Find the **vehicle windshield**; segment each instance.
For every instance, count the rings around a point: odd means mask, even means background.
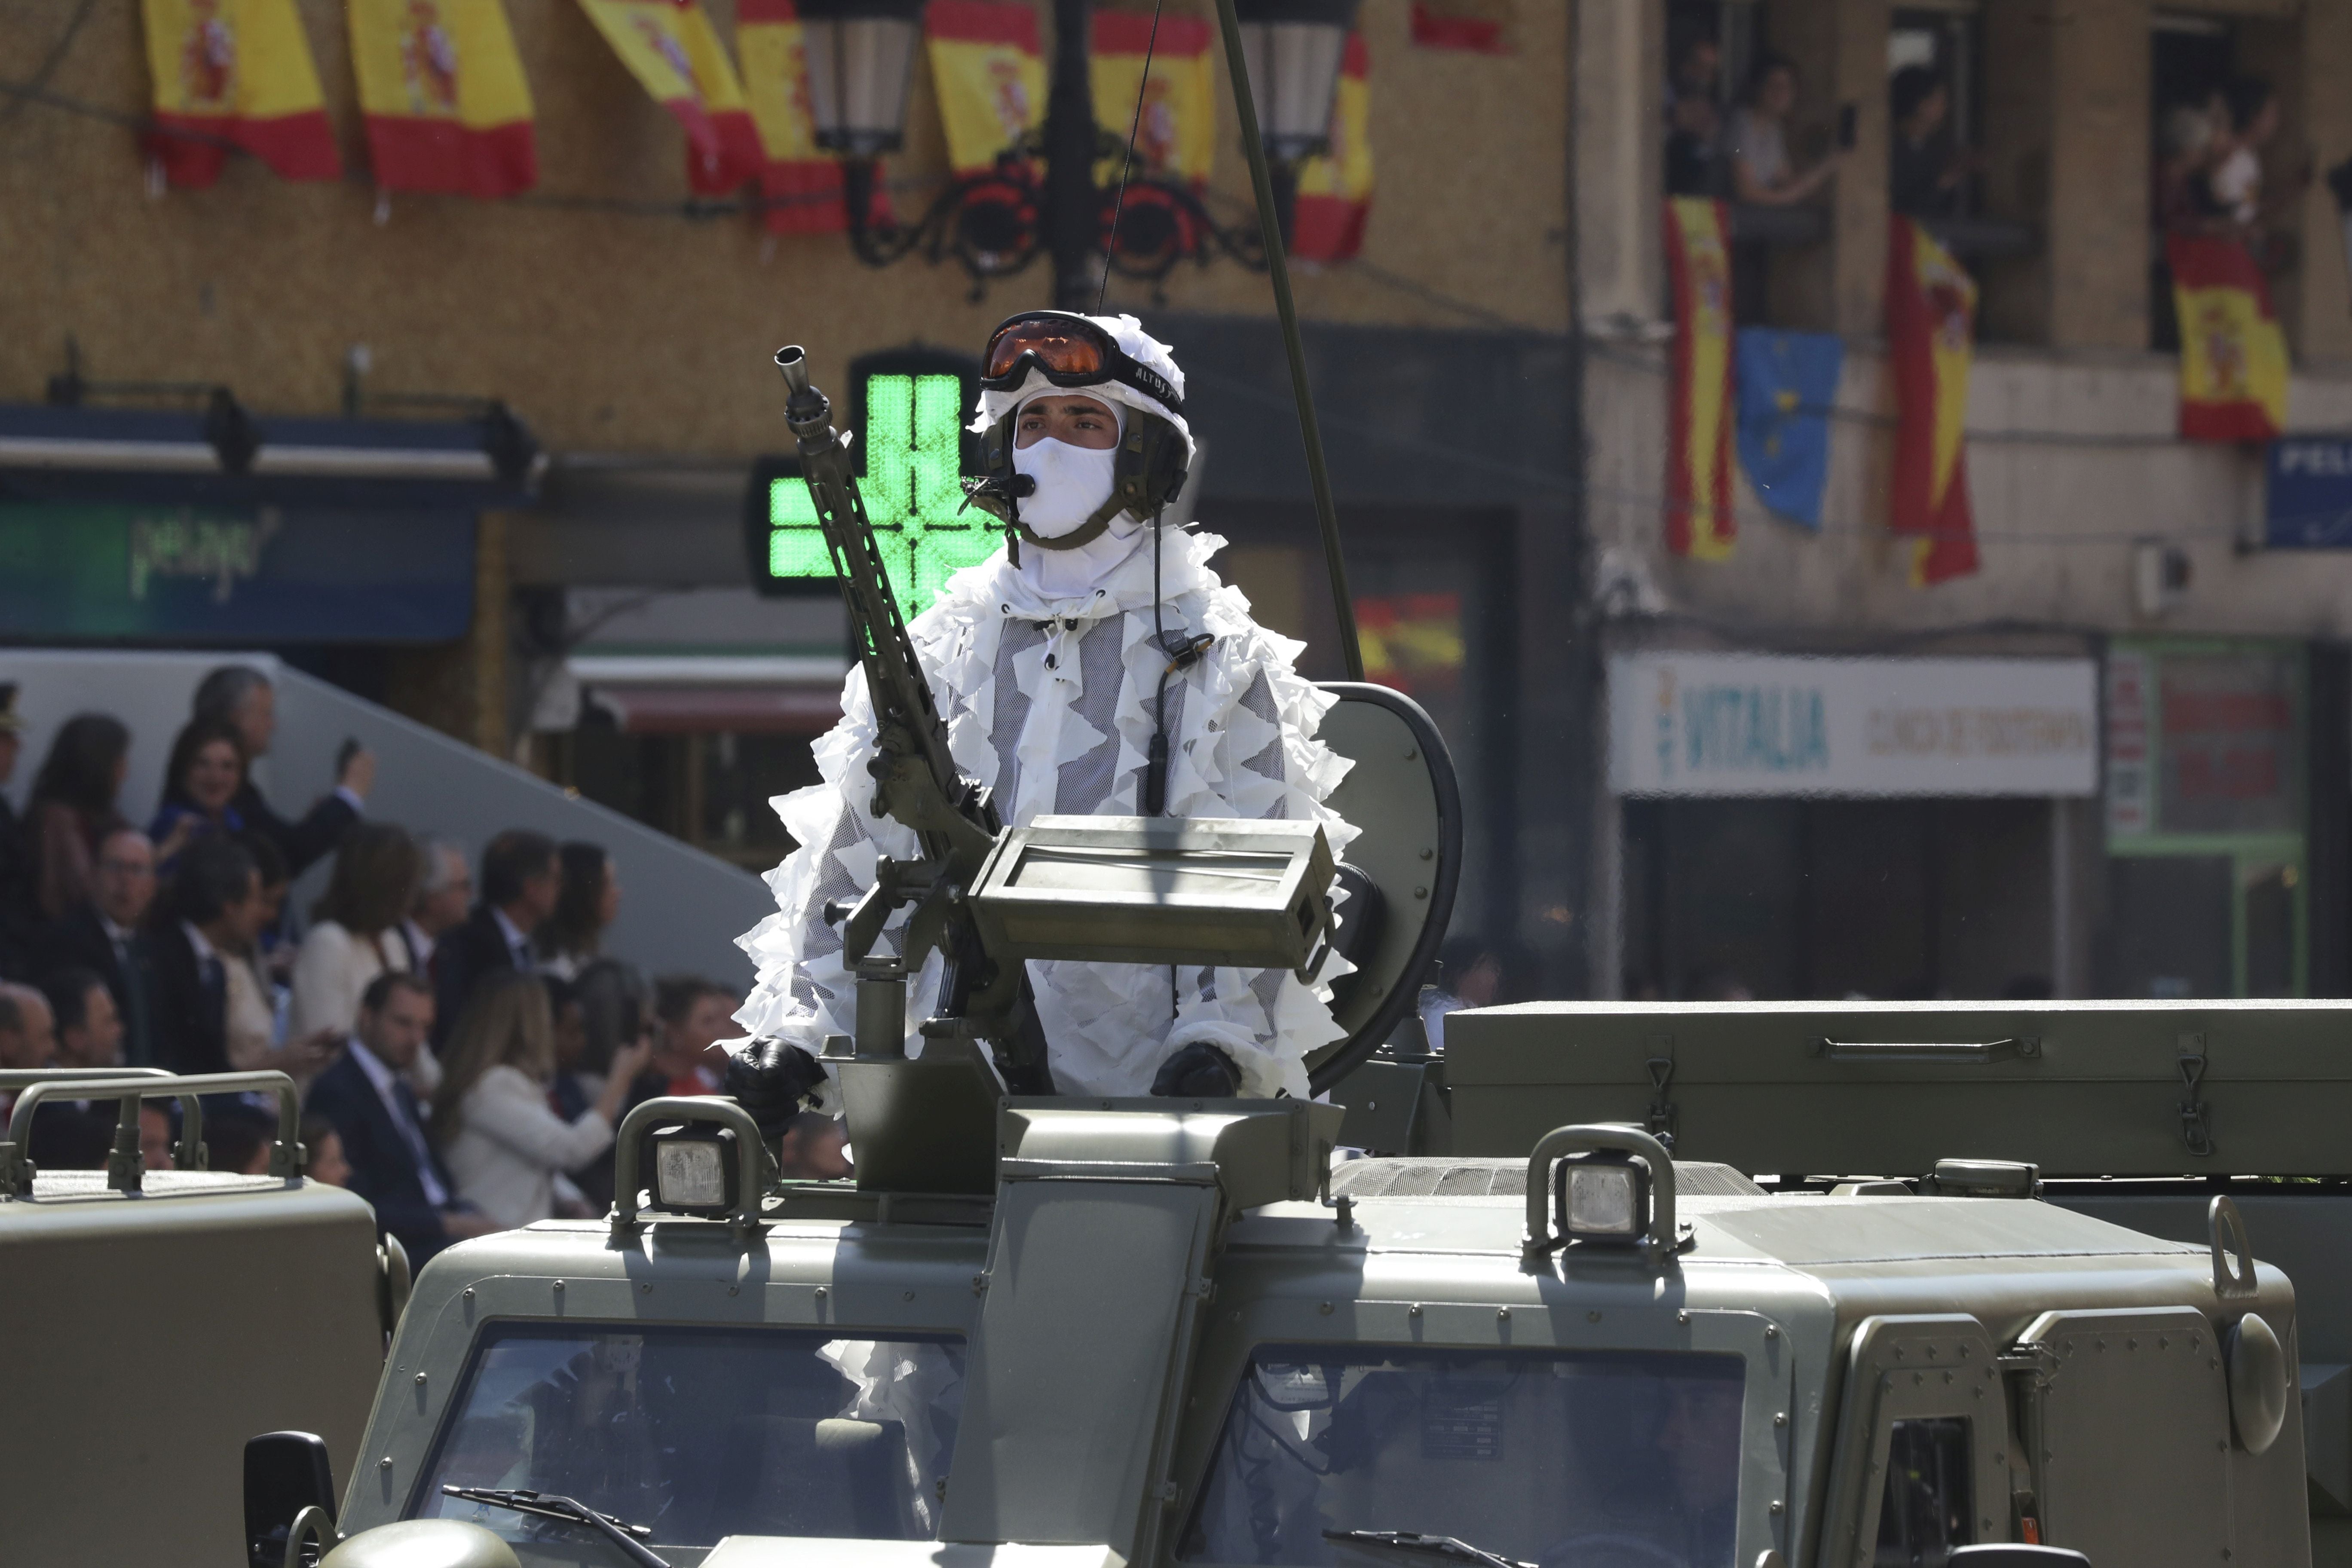
[[[1330,1541],[1325,1531],[1388,1531],[1445,1536],[1539,1568],[1730,1568],[1735,1547],[1744,1364],[1738,1355],[1619,1352],[1504,1353],[1335,1345],[1261,1346],[1241,1383],[1178,1555],[1200,1563],[1392,1568],[1409,1561],[1376,1544]]]
[[[444,1424],[409,1515],[466,1519],[516,1542],[575,1539],[571,1527],[441,1495],[444,1484],[558,1493],[652,1531],[651,1545],[709,1546],[730,1533],[933,1540],[962,1398],[964,1346],[956,1336],[847,1341],[821,1331],[660,1326],[517,1323],[488,1326],[478,1341],[451,1416]]]

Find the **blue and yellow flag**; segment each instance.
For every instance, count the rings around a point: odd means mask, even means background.
[[[1737,444],[1740,459],[1759,500],[1775,515],[1819,530],[1829,450],[1828,408],[1832,405],[1842,371],[1843,340],[1832,334],[1792,332],[1763,328],[1742,328],[1737,331],[1736,378],[1738,403]]]

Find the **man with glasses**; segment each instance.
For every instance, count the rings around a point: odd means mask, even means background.
[[[1136,319],[1032,310],[1007,320],[989,341],[971,429],[982,438],[985,477],[966,486],[1007,532],[1005,549],[950,579],[933,605],[908,605],[910,636],[938,699],[958,766],[990,788],[1008,826],[1050,814],[1268,818],[1320,821],[1337,856],[1355,831],[1321,804],[1348,766],[1314,737],[1331,699],[1295,671],[1301,645],[1265,630],[1207,563],[1225,541],[1162,521],[1193,459],[1181,370]],[[1060,1093],[1091,1095],[1306,1096],[1305,1053],[1340,1036],[1328,1006],[1336,962],[1310,984],[1286,972],[1054,962],[1028,966],[1052,1079]],[[829,900],[855,901],[870,880],[877,856],[913,857],[913,833],[872,815],[875,720],[861,676],[851,675],[841,724],[814,749],[825,782],[781,799],[777,808],[800,848],[770,878],[781,909],[742,942],[761,966],[761,984],[735,1017],[754,1034],[800,1048],[806,1059],[783,1053],[822,1109],[835,1101],[814,1059],[826,1034],[854,1034],[854,975],[842,965],[842,937],[822,914]],[[928,1015],[940,981],[935,954],[910,995],[909,1024]]]

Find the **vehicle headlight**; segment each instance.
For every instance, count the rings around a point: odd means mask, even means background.
[[[1647,1168],[1622,1155],[1605,1152],[1563,1159],[1555,1170],[1555,1209],[1558,1230],[1572,1242],[1633,1243],[1648,1229],[1650,1199]]]
[[[660,1211],[694,1215],[723,1215],[734,1209],[738,1197],[733,1131],[704,1123],[658,1129],[650,1135],[653,1176],[651,1207]]]

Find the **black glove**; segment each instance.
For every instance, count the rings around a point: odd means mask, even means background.
[[[826,1079],[823,1069],[809,1053],[779,1038],[754,1039],[741,1053],[730,1057],[723,1077],[723,1092],[737,1100],[751,1115],[765,1139],[778,1138],[813,1094]]]
[[[1180,1047],[1166,1059],[1154,1079],[1150,1093],[1158,1097],[1201,1099],[1225,1099],[1238,1096],[1241,1078],[1233,1060],[1224,1051],[1205,1041],[1196,1041]]]

